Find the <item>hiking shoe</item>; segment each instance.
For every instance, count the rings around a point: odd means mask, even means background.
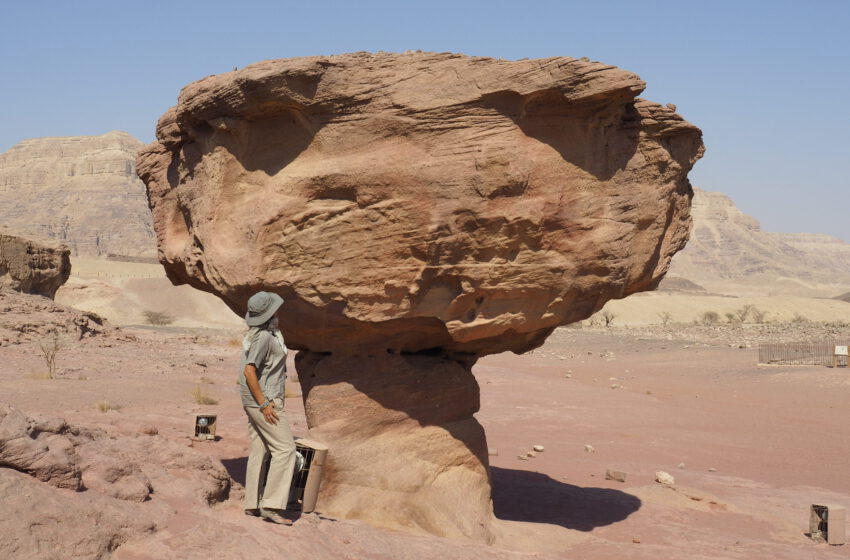
[[[260,509],[245,509],[244,512],[247,516],[259,517],[261,513],[260,514]]]
[[[260,510],[260,516],[267,521],[277,524],[290,526],[294,523],[292,521],[283,516],[281,510],[262,508]]]

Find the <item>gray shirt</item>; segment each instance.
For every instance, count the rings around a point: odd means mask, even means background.
[[[246,364],[255,364],[257,371],[257,375],[261,392],[270,400],[284,397],[284,389],[287,351],[285,347],[271,331],[263,330],[258,332],[248,350],[243,352],[238,382],[243,406],[256,408],[260,406],[255,400],[248,387],[244,372]]]

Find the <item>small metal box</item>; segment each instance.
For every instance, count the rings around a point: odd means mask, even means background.
[[[304,458],[304,464],[302,469],[294,474],[292,485],[292,494],[293,501],[300,503],[302,512],[307,513],[314,511],[318,495],[322,473],[329,447],[321,443],[303,438],[295,438],[296,449]]]
[[[198,439],[215,441],[216,422],[217,416],[208,414],[200,414],[195,416],[193,436]]]
[[[846,530],[846,512],[845,507],[836,505],[828,505],[812,504],[810,514],[809,532],[812,539],[822,539],[831,545],[841,545],[845,544]]]

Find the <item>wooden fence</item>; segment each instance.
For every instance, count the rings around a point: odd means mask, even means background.
[[[790,365],[810,365],[833,366],[835,357],[835,346],[850,346],[850,339],[836,339],[828,341],[807,343],[787,343],[759,344],[759,364]],[[848,367],[848,361],[847,356],[837,356],[837,366]]]

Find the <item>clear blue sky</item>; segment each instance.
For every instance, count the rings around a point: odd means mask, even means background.
[[[643,97],[662,103],[675,102],[681,115],[703,129],[708,152],[691,174],[693,185],[726,194],[770,231],[829,233],[850,240],[850,0],[669,2],[639,1],[392,1],[171,1],[0,0],[3,33],[0,37],[0,152],[23,139],[44,136],[93,135],[116,129],[127,131],[143,141],[152,141],[156,119],[175,102],[179,89],[191,81],[265,59],[361,51],[421,49],[516,59],[555,56],[587,57],[637,72],[649,85]]]

